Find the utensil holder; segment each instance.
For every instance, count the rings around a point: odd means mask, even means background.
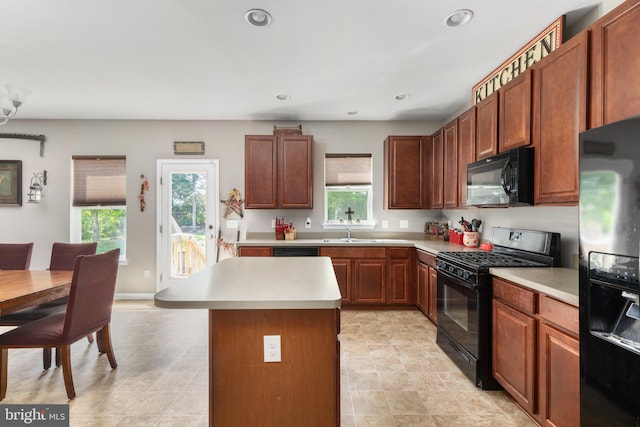
[[[463,239],[463,245],[467,247],[477,247],[479,243],[479,232],[475,232],[471,231],[472,232],[464,232]]]

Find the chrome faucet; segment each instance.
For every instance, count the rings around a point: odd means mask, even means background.
[[[348,227],[346,227],[347,233],[347,240],[349,241],[351,240],[351,236],[352,230]]]

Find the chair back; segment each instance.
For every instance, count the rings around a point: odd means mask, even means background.
[[[63,332],[63,336],[70,339],[83,336],[102,327],[110,322],[119,262],[119,248],[104,253],[95,255],[80,255],[76,259],[68,301]]]
[[[33,247],[33,242],[29,243],[0,243],[0,270],[28,270],[30,265],[31,256]]]
[[[50,264],[49,269],[52,270],[73,270],[76,257],[80,255],[91,255],[96,254],[97,242],[81,243],[65,243],[55,242],[52,247]]]

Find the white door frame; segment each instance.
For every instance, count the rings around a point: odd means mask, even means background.
[[[219,210],[219,160],[215,159],[157,159],[157,165],[156,176],[157,180],[156,184],[158,189],[157,194],[156,223],[156,292],[168,287],[163,285],[161,274],[162,274],[163,238],[163,234],[161,231],[161,225],[163,222],[163,217],[168,207],[164,205],[164,189],[162,185],[162,179],[163,167],[166,165],[191,165],[204,166],[209,165],[213,166],[213,188],[207,192],[207,196],[212,200],[209,207],[211,211],[208,216],[211,220],[212,230],[209,230],[213,240],[217,239],[217,233],[220,227]],[[207,265],[210,266],[216,263],[215,255],[216,250],[207,250]],[[187,282],[189,279],[185,277],[184,281]]]

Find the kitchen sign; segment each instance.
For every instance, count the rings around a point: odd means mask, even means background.
[[[537,62],[559,47],[563,41],[564,15],[555,21],[497,68],[481,81],[473,87],[472,96],[472,105],[476,104],[490,95],[525,71]]]

